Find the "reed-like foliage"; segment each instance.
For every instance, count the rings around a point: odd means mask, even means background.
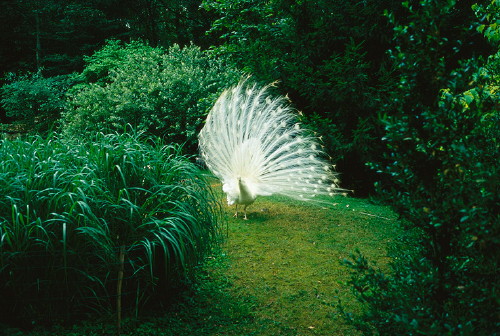
[[[24,317],[33,320],[42,317],[51,319],[62,312],[73,314],[85,311],[89,308],[111,310],[118,295],[123,296],[126,304],[136,310],[145,302],[160,296],[169,285],[185,276],[201,259],[219,237],[219,206],[198,169],[178,152],[178,148],[163,144],[158,140],[130,134],[110,135],[98,134],[91,141],[54,137],[46,139],[35,137],[28,140],[0,141],[0,257],[0,315]],[[122,276],[123,288],[116,292],[117,282]]]

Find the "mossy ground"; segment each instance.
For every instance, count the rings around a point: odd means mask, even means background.
[[[331,200],[333,205],[306,204],[279,197],[258,198],[254,204],[248,208],[248,220],[232,217],[235,209],[224,206],[224,212],[228,219],[225,241],[220,251],[216,251],[199,270],[197,279],[189,289],[180,295],[181,299],[168,309],[152,316],[125,320],[122,335],[323,335],[357,335],[356,331],[344,322],[337,307],[340,299],[346,309],[355,312],[362,308],[355,299],[348,283],[350,271],[340,262],[357,249],[372,261],[383,267],[389,261],[388,244],[397,239],[400,231],[398,219],[387,207],[375,205],[366,200],[339,196]],[[114,325],[105,321],[98,325],[94,321],[75,326],[72,330],[51,330],[50,335],[106,335],[114,332]],[[215,190],[220,190],[220,185],[214,185]]]
[[[348,309],[359,310],[348,283],[349,271],[341,262],[357,249],[381,266],[389,260],[387,249],[388,243],[397,238],[398,225],[396,216],[386,208],[373,205],[364,200],[339,197],[333,200],[336,205],[328,207],[309,205],[277,197],[258,199],[249,210],[249,220],[231,218],[232,209],[225,209],[229,217],[227,242],[224,249],[227,254],[228,266],[221,275],[226,276],[232,285],[228,290],[231,295],[242,298],[252,298],[251,312],[256,325],[265,326],[257,331],[249,330],[248,335],[352,335],[356,332],[343,321],[336,306],[340,299]]]
[[[375,205],[366,200],[339,196],[331,200],[329,206],[318,204],[306,204],[281,197],[258,198],[256,202],[248,208],[248,220],[232,217],[235,210],[224,205],[224,212],[227,218],[227,235],[221,251],[208,260],[201,273],[201,278],[181,303],[177,304],[161,323],[156,318],[149,326],[164,326],[156,329],[159,335],[357,335],[356,329],[345,323],[337,306],[340,299],[347,310],[358,311],[361,307],[354,297],[349,284],[349,271],[341,262],[359,249],[365,256],[382,267],[389,261],[388,248],[391,242],[397,240],[401,229],[396,215],[387,207]],[[220,185],[215,184],[214,188],[220,191]]]

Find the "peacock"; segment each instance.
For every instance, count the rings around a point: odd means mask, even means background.
[[[199,146],[202,159],[208,168],[222,183],[222,189],[226,193],[228,205],[237,205],[234,217],[238,217],[238,204],[243,206],[244,219],[247,219],[247,207],[253,203],[258,196],[268,196],[274,194],[280,194],[299,200],[310,201],[321,195],[336,195],[340,190],[337,178],[318,141],[311,131],[304,129],[298,121],[298,116],[286,97],[273,95],[270,88],[273,84],[262,86],[248,83],[246,78],[235,86],[224,91],[220,96],[207,116],[205,124],[199,134]]]

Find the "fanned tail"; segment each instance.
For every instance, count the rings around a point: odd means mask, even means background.
[[[272,97],[267,86],[260,88],[255,85],[249,85],[242,80],[237,86],[223,92],[208,115],[205,125],[199,135],[199,143],[201,154],[208,168],[226,185],[234,185],[237,178],[242,178],[251,191],[258,195],[282,194],[297,199],[309,200],[318,195],[334,195],[340,191],[335,174],[316,138],[300,126],[297,116],[284,97]]]

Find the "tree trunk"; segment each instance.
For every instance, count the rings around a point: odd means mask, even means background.
[[[36,28],[35,26],[36,32],[36,51],[35,49],[36,57],[36,68],[37,72],[41,72],[41,53],[40,28],[40,19],[38,11],[35,11],[35,22]]]

